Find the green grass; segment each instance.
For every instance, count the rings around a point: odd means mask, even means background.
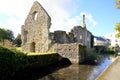
[[[14,48],[20,51],[22,51],[22,48],[20,47],[16,47]]]
[[[40,53],[28,52],[27,55],[45,55],[54,54],[58,54],[55,52],[48,52]]]

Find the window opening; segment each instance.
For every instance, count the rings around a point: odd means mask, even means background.
[[[36,21],[38,16],[38,12],[36,10],[33,14],[33,20],[35,20]]]
[[[35,42],[32,42],[30,46],[30,50],[31,52],[35,52]]]
[[[24,31],[24,38],[23,43],[26,43],[27,41],[27,37],[28,31]]]

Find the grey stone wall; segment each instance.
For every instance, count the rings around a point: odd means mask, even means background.
[[[66,31],[55,31],[52,33],[51,31],[50,35],[49,33],[51,41],[57,43],[62,43],[60,44],[67,43],[75,43],[74,34],[71,32],[70,31],[67,35]]]
[[[72,30],[71,28],[71,32],[74,34],[75,40],[75,42],[80,43],[85,43],[83,42],[84,40],[83,41],[84,37],[85,37],[83,32],[84,32],[83,28],[80,26],[74,26]]]
[[[66,42],[66,44],[62,44],[54,43],[51,47],[50,51],[53,51],[59,53],[60,56],[68,58],[72,63],[79,63],[83,62],[86,55],[86,47],[80,44],[76,43],[71,43],[67,44]]]
[[[74,28],[70,31],[74,34],[75,42],[84,44],[85,46],[86,44],[87,49],[91,48],[91,39],[92,41],[91,37],[92,39],[91,34],[92,36],[91,32],[90,32],[85,28],[80,27],[82,26],[74,26]]]
[[[65,31],[54,31],[54,41],[57,43],[68,43],[68,37]]]
[[[75,38],[73,33],[71,32],[69,32],[68,35],[68,39],[69,43],[75,43]]]

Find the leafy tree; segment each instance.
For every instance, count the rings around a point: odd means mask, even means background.
[[[116,0],[116,6],[119,10],[120,8],[120,0]]]
[[[14,40],[14,36],[12,31],[8,29],[0,28],[0,41],[3,41],[5,39],[9,39],[7,40],[13,41]]]
[[[120,22],[118,22],[117,24],[116,22],[115,29],[117,32],[116,36],[119,37],[120,37]]]
[[[0,29],[0,40],[1,42],[4,38],[5,40],[6,35],[5,37],[6,33],[6,30],[1,28]]]
[[[18,34],[14,41],[14,45],[15,43],[17,47],[20,47],[22,42],[21,39],[21,34]]]
[[[7,39],[11,41],[15,40],[14,39],[14,35],[12,31],[10,30],[6,30],[6,39]]]
[[[115,29],[117,32],[116,37],[120,37],[120,22],[118,22],[117,24],[116,22]],[[120,0],[116,0],[116,8],[120,9]]]

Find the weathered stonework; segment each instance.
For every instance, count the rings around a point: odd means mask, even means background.
[[[28,15],[26,20],[25,21],[24,26],[23,24],[22,29],[21,33],[22,32],[21,36],[22,40],[22,50],[28,52],[44,52],[48,51],[48,47],[51,41],[49,39],[49,30],[51,23],[51,19],[50,17],[40,4],[36,1],[36,3],[35,1]]]
[[[88,49],[91,48],[91,43],[92,39],[91,35],[93,35],[85,28],[80,27],[82,26],[76,26],[70,31],[74,34],[75,40],[75,42],[84,44],[84,46],[85,44]]]
[[[56,43],[68,43],[68,39],[67,35],[65,31],[55,31],[54,34],[54,39]]]
[[[74,26],[74,28],[70,30],[72,31],[67,34],[65,31],[55,31],[54,33],[50,34],[50,40],[51,38],[52,42],[64,44],[62,43],[80,43],[84,45],[86,45],[87,49],[91,48],[92,44],[91,45],[92,39],[94,37],[90,37],[92,36],[91,31],[90,33],[87,29],[80,26]]]
[[[51,51],[53,51],[59,53],[60,56],[68,58],[72,63],[79,63],[83,62],[86,55],[86,47],[78,43],[68,43],[62,44],[57,43],[53,44],[53,46],[51,47]]]

